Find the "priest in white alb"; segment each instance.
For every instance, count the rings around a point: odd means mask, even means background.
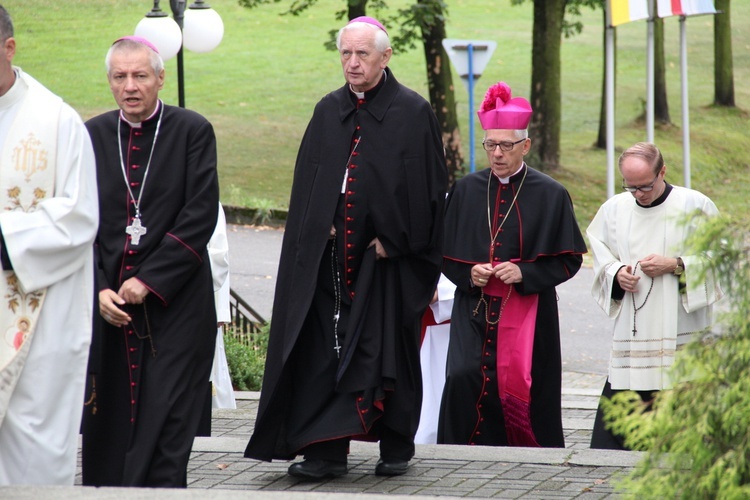
[[[592,294],[607,315],[615,320],[608,378],[601,397],[608,398],[624,389],[636,391],[644,402],[651,402],[654,392],[670,388],[672,384],[669,374],[677,349],[711,327],[712,305],[722,297],[722,291],[710,272],[705,273],[707,256],[690,254],[687,241],[705,219],[718,214],[718,209],[708,197],[692,189],[671,185],[665,181],[666,167],[661,152],[654,144],[641,142],[624,151],[619,160],[624,192],[609,199],[600,208],[587,230],[590,246],[594,259],[594,279]],[[595,418],[591,447],[603,449],[625,449],[624,436],[614,434],[605,428],[601,406]]]
[[[80,118],[72,108],[12,63],[16,50],[12,21],[7,11],[0,6],[0,151],[0,260],[2,264],[0,317],[0,485],[19,484],[74,485],[79,430],[92,325],[93,293],[93,241],[98,227],[98,207],[94,156],[89,136]]]

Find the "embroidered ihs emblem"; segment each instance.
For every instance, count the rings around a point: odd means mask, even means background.
[[[29,182],[32,176],[37,172],[46,170],[48,165],[48,153],[47,149],[43,148],[42,142],[34,136],[33,132],[30,132],[28,136],[25,140],[20,141],[18,145],[13,148],[12,159],[16,171],[23,172],[26,181]]]

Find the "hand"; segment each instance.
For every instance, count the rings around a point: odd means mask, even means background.
[[[677,266],[677,258],[667,257],[654,254],[651,254],[640,260],[640,267],[644,274],[652,278],[666,274],[672,274]]]
[[[640,277],[632,274],[633,270],[632,266],[628,265],[620,268],[616,274],[615,277],[618,282],[620,286],[624,291],[633,293],[638,291],[638,284]]]
[[[519,266],[511,262],[505,261],[494,268],[494,276],[505,284],[509,285],[515,283],[519,283],[523,280],[521,270]]]
[[[472,282],[474,286],[480,287],[484,287],[487,283],[489,278],[493,275],[493,268],[491,264],[487,263],[483,264],[478,264],[473,266],[471,270],[470,277]]]
[[[125,281],[120,288],[118,294],[126,303],[133,304],[139,304],[143,303],[144,299],[148,295],[149,291],[138,279],[133,277]]]
[[[118,307],[127,303],[116,293],[110,289],[105,289],[99,292],[99,308],[100,314],[105,321],[114,326],[120,327],[123,326],[131,321],[130,316]]]
[[[377,237],[372,240],[368,246],[368,248],[375,246],[376,252],[376,259],[381,259],[388,258],[387,252],[385,250],[382,244]]]

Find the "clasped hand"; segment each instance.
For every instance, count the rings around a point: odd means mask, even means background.
[[[522,273],[519,266],[511,262],[506,261],[494,266],[490,263],[477,264],[472,267],[471,272],[471,278],[472,282],[475,286],[482,287],[486,286],[489,279],[493,276],[506,284],[520,283],[522,280]]]

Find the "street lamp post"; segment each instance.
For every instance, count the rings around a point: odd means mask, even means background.
[[[220,16],[202,0],[197,0],[186,9],[187,0],[170,0],[170,6],[174,19],[170,19],[167,13],[160,9],[160,0],[154,0],[152,10],[136,25],[135,34],[144,37],[156,45],[162,57],[165,61],[177,55],[178,105],[185,108],[183,48],[198,52],[207,52],[213,50],[220,43],[223,36],[223,23]]]

